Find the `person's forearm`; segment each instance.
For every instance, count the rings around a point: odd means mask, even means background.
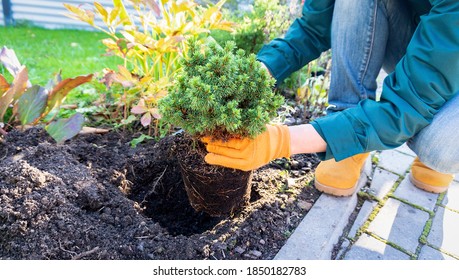
[[[322,152],[326,151],[327,144],[321,137],[313,127],[312,125],[308,124],[292,126],[289,127],[290,136],[291,154],[312,153]]]
[[[290,126],[289,128],[290,136],[290,140],[291,154],[312,153],[325,152],[327,145],[326,143],[320,135],[314,128],[311,124],[305,124],[304,125]],[[268,67],[262,62],[259,63],[265,68],[272,77],[272,75]]]

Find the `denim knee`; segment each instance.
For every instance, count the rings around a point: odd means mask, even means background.
[[[443,173],[447,173],[454,174],[459,173],[459,160],[456,153],[451,151],[451,147],[447,147],[446,145],[433,144],[415,145],[412,141],[408,141],[408,145],[418,156],[420,161],[429,167],[435,170]]]
[[[454,98],[448,101],[435,116],[431,124],[423,129],[414,137],[409,140],[407,144],[418,156],[421,161],[432,169],[445,173],[459,173],[459,109],[459,93]]]

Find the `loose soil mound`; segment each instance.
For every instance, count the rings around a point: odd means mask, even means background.
[[[174,151],[177,136],[165,138],[157,143],[152,141],[131,149],[129,142],[133,136],[114,132],[103,135],[79,136],[59,146],[41,129],[33,128],[24,132],[11,131],[6,138],[0,140],[0,259],[272,259],[320,195],[311,185],[312,173],[319,160],[313,155],[294,156],[291,160],[278,160],[254,172],[250,205],[230,217],[214,218],[193,210],[188,201]]]

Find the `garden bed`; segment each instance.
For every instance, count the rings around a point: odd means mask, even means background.
[[[135,135],[113,132],[102,135],[81,135],[58,146],[42,129],[33,128],[23,132],[14,130],[0,141],[0,259],[272,259],[277,253],[320,195],[312,186],[313,172],[319,161],[315,155],[298,155],[289,160],[277,160],[254,172],[250,205],[229,217],[217,218],[193,211],[187,199],[174,151],[178,136],[169,136],[158,142],[151,141],[131,148],[129,142]]]

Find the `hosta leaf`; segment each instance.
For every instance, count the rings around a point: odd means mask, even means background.
[[[85,76],[80,76],[73,78],[68,78],[58,83],[52,90],[49,95],[46,111],[44,113],[45,116],[48,113],[53,109],[60,106],[64,98],[65,98],[69,91],[75,88],[84,83],[89,82],[92,78],[94,74],[90,74]]]
[[[83,127],[84,119],[83,114],[78,113],[67,119],[60,119],[56,121],[51,122],[50,124],[45,127],[46,130],[53,139],[58,143],[62,143],[67,140],[73,137],[79,133]]]
[[[33,123],[39,120],[39,119],[46,107],[48,96],[46,89],[37,85],[34,85],[22,94],[18,101],[18,114],[22,125],[25,125]]]

